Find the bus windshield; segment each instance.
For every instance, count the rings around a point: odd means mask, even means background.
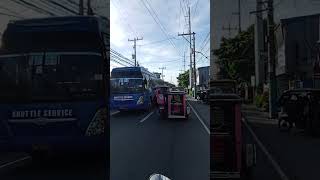
[[[142,78],[114,78],[112,79],[111,80],[111,91],[113,94],[120,93],[139,93],[143,92],[144,89],[143,84],[144,83]]]
[[[10,102],[19,102],[26,101],[30,102],[37,101],[59,101],[82,100],[102,97],[102,80],[101,57],[96,55],[59,54],[40,53],[38,54],[23,56],[0,56],[0,82],[2,87],[0,89],[0,97],[1,101]]]

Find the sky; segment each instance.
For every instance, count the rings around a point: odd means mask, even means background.
[[[196,33],[195,37],[196,41],[196,51],[200,51],[208,57],[207,59],[199,53],[196,54],[196,67],[209,66],[210,32],[210,11],[209,0],[110,0],[110,26],[111,30],[110,38],[111,48],[129,59],[132,59],[133,49],[133,42],[127,40],[139,37],[144,39],[137,42],[137,60],[140,66],[147,68],[151,72],[162,72],[159,68],[164,67],[163,73],[165,76],[163,80],[177,84],[177,76],[182,72],[189,69],[190,59],[189,43],[181,36],[178,36],[178,33],[188,33],[187,18],[187,6],[190,6],[191,12],[191,31]],[[111,68],[122,66],[112,61],[111,60]],[[148,11],[157,13],[154,20]],[[185,55],[185,69],[184,66],[184,53]]]

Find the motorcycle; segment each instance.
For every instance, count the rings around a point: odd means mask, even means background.
[[[158,107],[159,113],[161,117],[164,117],[166,113],[165,104],[166,106],[166,93],[168,92],[169,88],[170,87],[164,86],[159,86],[158,88],[157,86],[156,93],[156,102]]]

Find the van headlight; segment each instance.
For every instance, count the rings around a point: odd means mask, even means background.
[[[100,108],[95,114],[93,118],[88,126],[86,130],[85,136],[93,136],[102,135],[104,132],[105,122],[107,118],[107,109],[105,108]]]
[[[137,102],[137,104],[143,104],[144,102],[144,97],[142,96],[140,96]]]

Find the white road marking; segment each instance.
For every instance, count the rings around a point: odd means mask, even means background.
[[[289,180],[288,176],[287,176],[281,168],[280,166],[275,160],[272,156],[267,150],[260,140],[258,138],[251,128],[247,123],[245,119],[243,118],[242,120],[244,124],[249,131],[252,136],[257,143],[260,148],[267,157],[269,161],[270,161],[272,165],[275,169],[277,173],[278,173],[282,180]]]
[[[203,126],[207,132],[209,135],[210,133],[210,131],[208,127],[207,127],[202,119],[194,109],[188,101],[188,103],[189,105],[192,110],[196,116]]]
[[[155,111],[150,112],[146,117],[145,116],[142,120],[138,121],[141,123],[148,119]]]
[[[116,111],[109,114],[112,116],[116,114],[120,113],[120,111]]]
[[[0,166],[0,169],[5,168],[19,162],[24,161],[28,159],[32,159],[31,158],[30,156],[26,156],[24,157],[11,162],[9,162]]]

